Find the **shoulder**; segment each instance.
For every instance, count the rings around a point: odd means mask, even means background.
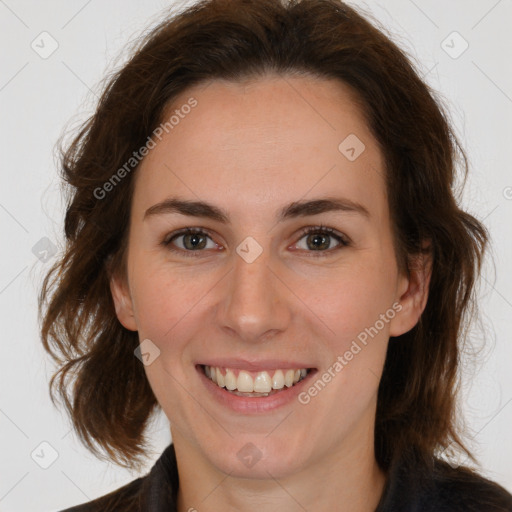
[[[112,512],[122,510],[125,512],[135,512],[141,510],[139,504],[140,493],[144,480],[148,477],[142,477],[136,479],[120,488],[93,500],[61,511],[62,512]]]
[[[388,480],[385,491],[376,512],[512,512],[512,495],[496,483],[465,467],[453,467],[441,460],[435,459],[428,462],[409,454],[394,461],[388,475]]]
[[[157,511],[176,512],[176,499],[179,485],[179,481],[174,446],[170,444],[155,463],[149,473],[130,482],[117,490],[88,502],[60,511],[61,512],[136,512]]]
[[[454,468],[442,461],[436,461],[435,468],[432,474],[432,483],[426,493],[424,498],[433,505],[425,510],[437,511],[492,512],[512,512],[512,495],[498,484],[465,467]]]

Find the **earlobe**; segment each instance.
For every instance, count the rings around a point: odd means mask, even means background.
[[[134,331],[138,331],[133,308],[133,304],[127,284],[124,279],[118,276],[112,276],[110,279],[110,288],[114,304],[117,317],[121,324],[127,329]]]
[[[418,322],[426,306],[428,299],[429,288],[432,271],[432,254],[429,249],[431,244],[427,244],[424,248],[424,252],[410,257],[409,276],[401,275],[397,289],[399,295],[398,300],[402,307],[400,311],[390,323],[390,336],[399,336],[411,330]]]

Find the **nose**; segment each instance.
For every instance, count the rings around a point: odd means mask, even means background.
[[[221,328],[240,341],[252,343],[265,340],[285,330],[289,324],[291,316],[290,307],[287,300],[292,295],[275,269],[278,265],[269,265],[268,251],[264,250],[254,261],[248,262],[237,254],[234,255],[233,269],[228,274],[222,288],[222,299],[218,312],[218,318]]]

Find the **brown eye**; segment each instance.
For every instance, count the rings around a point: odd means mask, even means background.
[[[209,235],[202,230],[198,229],[187,228],[176,233],[174,233],[164,239],[162,243],[166,248],[174,252],[179,252],[188,256],[195,252],[200,253],[204,249],[215,249],[219,247],[210,237]],[[208,248],[208,240],[212,241]]]
[[[298,247],[307,251],[308,252],[318,252],[320,253],[331,252],[349,245],[348,241],[340,234],[336,232],[332,228],[328,228],[323,226],[319,226],[315,227],[309,227],[304,230],[301,235],[301,239],[306,239],[305,247],[301,247],[297,244]],[[333,238],[336,243],[337,241],[337,246],[333,247]]]
[[[206,246],[206,238],[204,235],[196,233],[186,234],[180,236],[183,237],[183,244],[185,248],[189,250],[202,249]]]

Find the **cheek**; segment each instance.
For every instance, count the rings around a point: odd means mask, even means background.
[[[331,382],[316,403],[319,411],[328,403],[338,404],[329,413],[330,421],[337,425],[345,425],[357,419],[375,399],[386,356],[390,322],[397,312],[393,307],[393,288],[389,268],[387,272],[377,262],[371,271],[367,266],[357,269],[353,267],[337,274],[329,283],[329,287],[323,287],[317,282],[311,289],[315,306],[311,308],[329,329],[331,333],[324,338],[328,356],[326,367],[318,376]],[[308,389],[305,401],[316,394],[315,389]]]
[[[397,312],[393,307],[394,300],[393,267],[388,264],[384,258],[361,259],[361,264],[349,266],[333,274],[327,286],[322,286],[317,282],[312,289],[316,304],[312,309],[319,314],[322,321],[330,330],[330,335],[324,339],[329,356],[327,367],[336,376],[330,389],[331,396],[324,395],[325,400],[335,400],[340,403],[340,416],[333,417],[333,421],[344,421],[342,416],[351,410],[357,417],[356,410],[360,413],[376,393],[383,368],[387,350],[390,322]],[[329,379],[329,375],[324,376]]]
[[[152,364],[145,366],[146,375],[158,401],[165,411],[174,411],[175,417],[183,416],[182,404],[188,400],[182,384],[191,376],[187,374],[189,367],[188,348],[191,340],[197,337],[197,330],[200,323],[198,316],[202,314],[202,298],[208,288],[203,281],[178,270],[172,274],[163,266],[157,271],[153,271],[148,267],[133,279],[133,294],[136,299],[135,307],[140,340],[149,339],[159,349],[159,355]]]
[[[203,279],[198,279],[190,270],[173,270],[172,273],[163,265],[153,271],[148,265],[133,278],[132,294],[135,299],[135,310],[140,337],[147,337],[161,344],[172,338],[176,332],[183,330],[184,321],[189,318],[193,318],[196,313],[200,308],[200,302],[205,293],[210,287]]]
[[[366,328],[373,326],[380,317],[392,306],[394,296],[393,269],[383,265],[381,261],[375,261],[355,266],[349,266],[332,273],[327,280],[308,283],[312,309],[330,329],[335,339],[345,343],[355,337]]]

